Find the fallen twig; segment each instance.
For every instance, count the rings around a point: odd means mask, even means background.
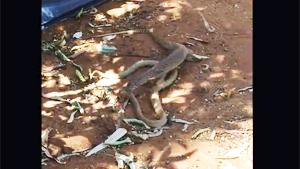
[[[187,38],[197,41],[204,43],[210,43],[208,41],[195,37],[190,36],[186,36]]]
[[[88,25],[92,27],[93,28],[107,27],[111,27],[113,25],[111,24],[107,24],[97,25],[93,25],[93,24],[89,22]]]
[[[245,92],[246,91],[252,92],[253,91],[253,87],[251,86],[247,86],[249,87],[245,87],[238,90],[239,93],[241,94]]]
[[[204,22],[204,25],[207,30],[212,33],[215,32],[216,29],[212,26],[211,25],[210,26],[208,22],[202,13],[202,12],[199,11],[199,13],[201,16]]]
[[[104,34],[92,36],[92,38],[96,38],[112,35],[127,34],[131,35],[132,34],[138,31],[139,30],[128,30],[124,31],[116,32]]]

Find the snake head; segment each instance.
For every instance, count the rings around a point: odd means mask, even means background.
[[[127,88],[124,88],[120,90],[118,98],[119,98],[120,102],[125,102],[125,99],[126,101],[129,97],[129,92]]]

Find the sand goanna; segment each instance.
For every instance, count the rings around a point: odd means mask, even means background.
[[[160,101],[158,93],[159,91],[168,86],[176,79],[177,75],[177,70],[178,66],[184,62],[185,60],[190,61],[208,59],[208,56],[200,56],[192,53],[194,52],[183,45],[164,40],[153,34],[153,30],[145,30],[147,29],[140,31],[140,33],[148,33],[153,39],[157,43],[162,47],[171,52],[168,56],[160,61],[148,60],[143,60],[139,61],[125,71],[119,74],[120,78],[123,78],[134,72],[134,71],[143,66],[153,66],[145,72],[140,74],[130,81],[126,87],[122,90],[121,95],[128,97],[134,108],[136,113],[137,117],[142,120],[147,124],[152,127],[159,128],[166,124],[167,120],[167,114],[163,110]],[[157,82],[153,89],[151,100],[155,111],[157,115],[160,115],[160,119],[156,120],[150,120],[144,116],[137,100],[133,92],[135,89],[151,80],[157,79],[160,78]],[[165,78],[169,72],[173,71],[171,74],[169,79],[165,80]]]

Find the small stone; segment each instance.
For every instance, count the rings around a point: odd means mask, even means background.
[[[82,37],[83,33],[82,35],[82,32],[77,32],[73,35],[73,39],[74,38],[78,39]]]

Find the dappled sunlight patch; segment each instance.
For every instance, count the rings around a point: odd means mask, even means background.
[[[190,94],[192,89],[177,89],[179,90],[174,90],[169,93],[167,97],[176,97]]]
[[[223,63],[225,59],[225,55],[217,55],[216,57],[216,61],[221,64],[222,63]]]
[[[193,118],[197,117],[195,118],[203,116],[208,113],[205,109],[206,108],[201,107],[197,107],[197,108],[192,110],[186,111],[187,113],[185,114],[189,117]]]
[[[179,104],[185,103],[186,99],[187,98],[181,97],[171,97],[173,98],[165,97],[167,98],[162,98],[162,102],[163,104],[172,103],[181,103]]]
[[[85,116],[78,118],[82,120],[82,124],[89,124],[93,121],[98,119],[98,117],[96,116]]]
[[[45,96],[50,97],[61,97],[69,95],[75,95],[80,93],[81,92],[80,88],[79,90],[72,90],[61,92],[50,92],[46,94],[45,95]]]
[[[206,7],[208,6],[203,6],[205,7],[199,7],[193,9],[196,11],[202,11],[208,8]]]
[[[196,101],[195,97],[194,99],[190,100],[190,103],[192,103]]]
[[[89,106],[84,108],[85,113],[91,113],[92,111],[92,107]]]
[[[164,8],[166,8],[165,12],[168,13],[170,13],[172,16],[172,20],[176,20],[181,19],[182,16],[181,15],[182,8],[183,8],[181,4],[182,1],[172,0],[168,1],[165,1],[159,4],[161,5],[158,5]]]
[[[171,103],[169,102],[176,103],[184,103],[186,102],[186,98],[181,96],[187,95],[191,93],[192,88],[187,88],[189,89],[180,89],[171,91],[165,98],[162,98],[162,103]]]
[[[58,84],[59,87],[64,87],[71,84],[71,81],[69,77],[62,75],[64,74],[59,74],[58,77],[59,75]]]
[[[68,119],[68,117],[62,115],[58,115],[58,118],[63,121],[69,120]]]
[[[97,13],[99,14],[95,14],[94,17],[94,21],[98,22],[102,22],[107,20],[106,16],[102,13]]]
[[[208,81],[204,81],[200,83],[200,87],[202,88],[209,89],[211,88],[211,83]]]
[[[176,142],[172,142],[174,143],[170,143],[169,145],[172,151],[171,150],[170,156],[181,156],[185,152],[187,151],[189,147],[184,147],[183,145]]]
[[[211,67],[212,71],[217,73],[218,72],[222,72],[223,69],[219,66],[213,66],[215,67]]]
[[[164,23],[164,22],[167,18],[167,16],[165,15],[159,15],[157,18],[158,21]]]
[[[218,73],[213,73],[209,75],[208,79],[218,79],[225,78],[225,74],[222,72]]]
[[[123,65],[119,67],[118,70],[119,72],[120,70],[120,72],[125,70],[125,66]]]
[[[60,138],[61,140],[65,142],[64,148],[65,147],[71,148],[74,151],[81,151],[86,150],[86,149],[91,147],[92,145],[88,138],[85,137],[80,135],[76,135],[78,136],[70,136],[66,138]]]
[[[59,138],[63,138],[67,135],[65,134],[60,134],[58,130],[56,135],[55,133],[55,135],[51,138],[56,138],[54,139]]]
[[[105,106],[105,105],[103,101],[100,101],[92,105],[92,109],[95,110],[103,109]]]
[[[63,32],[65,29],[63,25],[60,25],[56,27],[56,30],[59,31]]]
[[[243,106],[242,111],[243,115],[245,115],[247,117],[253,117],[253,106],[251,101],[249,101],[246,103],[247,104]]]
[[[181,4],[190,8],[192,8],[192,4],[190,3],[186,0],[179,0],[178,2]]]
[[[88,96],[80,100],[80,103],[87,104],[95,104],[98,100],[99,102],[99,98],[97,96],[93,95],[88,95]],[[88,108],[86,112],[89,112],[90,111]]]
[[[95,127],[88,127],[84,129],[81,131],[86,131],[84,132],[89,131],[96,129],[95,128]]]
[[[41,87],[44,88],[51,88],[55,87],[55,86],[57,82],[57,80],[55,79],[51,79],[49,80],[48,80],[42,83]]]
[[[122,59],[123,58],[113,58],[112,63],[116,63]]]
[[[111,86],[116,84],[120,82],[119,75],[115,72],[113,71],[115,70],[109,70],[107,71],[102,74],[103,78],[98,81],[97,84],[104,86]]]
[[[75,47],[74,45],[71,49],[71,51],[78,50],[79,50],[84,47],[89,46],[87,45],[95,43],[97,42],[93,39],[86,40],[78,39],[73,42],[77,45]]]
[[[186,83],[182,83],[177,86],[184,89],[190,89],[194,87],[194,85],[190,82],[184,82]]]
[[[65,109],[69,111],[75,110],[74,109],[74,107],[72,106],[65,106]]]
[[[53,117],[53,111],[50,111],[48,112],[44,110],[41,111],[42,116]]]
[[[49,101],[47,101],[42,104],[43,108],[52,108],[62,103],[61,101],[47,100]]]
[[[232,69],[231,72],[231,78],[234,79],[242,79],[241,71],[236,69]]]
[[[131,12],[140,8],[140,5],[133,2],[127,2],[124,4],[120,6],[122,7],[112,9],[107,11],[106,13],[112,17],[114,18],[118,18],[124,15],[129,12]]]

